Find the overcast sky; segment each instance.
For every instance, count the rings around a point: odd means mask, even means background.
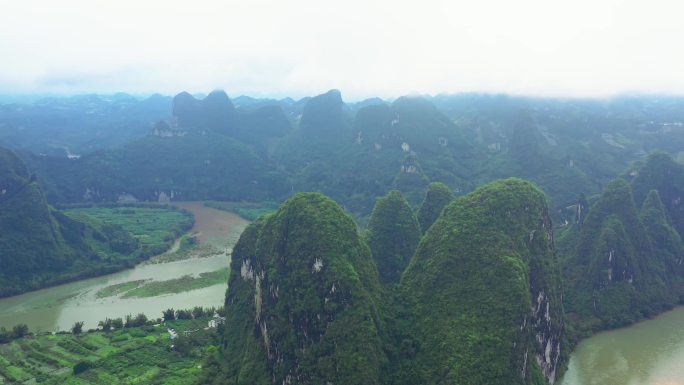
[[[678,0],[450,0],[343,0],[249,0],[233,1],[185,0],[0,0],[0,93],[162,92],[170,95],[180,91],[205,92],[222,87],[229,95],[280,96],[301,97],[338,87],[348,101],[373,96],[392,97],[405,94],[477,91],[549,96],[607,96],[619,93],[684,93],[684,3]]]

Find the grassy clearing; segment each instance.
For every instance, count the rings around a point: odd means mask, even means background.
[[[90,207],[88,208],[77,208],[66,210],[66,214],[76,219],[85,220],[89,217],[101,222],[119,225],[138,239],[142,246],[155,246],[168,244],[190,228],[194,220],[192,214],[183,210],[164,208],[118,207],[111,208],[103,207]]]
[[[179,293],[211,286],[218,284],[226,284],[228,281],[229,273],[229,269],[221,269],[215,271],[202,273],[196,277],[189,275],[181,276],[183,277],[162,281],[151,281],[130,290],[124,293],[122,298],[145,297],[152,297],[167,294]]]
[[[213,208],[234,213],[247,220],[253,221],[263,215],[272,213],[277,211],[279,205],[274,202],[265,202],[261,203],[247,202],[234,202],[212,201],[203,202],[206,207]]]
[[[209,350],[215,349],[218,340],[215,328],[206,330],[208,318],[168,321],[158,326],[148,326],[104,332],[91,332],[78,335],[69,334],[43,335],[18,339],[8,344],[0,344],[0,383],[18,383],[61,384],[176,384],[180,385],[197,383],[202,370],[201,365]],[[171,340],[167,328],[179,330],[179,338]]]
[[[118,295],[136,288],[148,280],[137,280],[135,281],[124,282],[118,284],[110,285],[99,290],[96,294],[96,298],[104,298]]]

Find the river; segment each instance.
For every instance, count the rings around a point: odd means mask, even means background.
[[[648,320],[625,328],[599,333],[581,342],[570,357],[568,370],[560,384],[565,385],[684,385],[684,307],[679,307]]]
[[[172,204],[192,212],[195,218],[195,224],[190,232],[196,233],[200,243],[210,244],[220,251],[209,257],[184,259],[179,261],[155,263],[142,263],[133,268],[116,273],[39,290],[12,297],[0,299],[0,325],[9,328],[19,323],[26,323],[32,331],[49,331],[68,330],[76,321],[83,321],[86,329],[96,327],[98,322],[106,318],[123,317],[128,314],[144,313],[150,318],[160,318],[163,310],[170,308],[183,309],[198,306],[209,307],[222,305],[227,287],[225,283],[179,293],[140,298],[124,298],[117,296],[98,298],[96,294],[100,289],[116,284],[141,280],[161,281],[218,270],[229,266],[230,257],[229,253],[248,222],[235,214],[203,206],[202,202],[173,202]]]

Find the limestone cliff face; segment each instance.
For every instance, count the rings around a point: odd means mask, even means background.
[[[491,183],[449,204],[423,238],[401,281],[402,296],[405,302],[405,310],[410,316],[403,330],[416,347],[414,356],[406,356],[403,367],[419,379],[408,383],[475,384],[536,384],[553,383],[561,360],[563,327],[563,313],[551,223],[544,194],[529,182],[512,178]]]
[[[380,384],[380,370],[385,360],[380,341],[381,320],[376,303],[378,290],[377,274],[368,248],[360,238],[353,220],[333,201],[317,193],[301,193],[286,201],[278,212],[254,223],[244,232],[234,250],[226,302],[226,328],[223,350],[226,384]]]

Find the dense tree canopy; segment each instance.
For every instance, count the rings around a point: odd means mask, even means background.
[[[377,305],[379,290],[377,275],[369,250],[357,232],[356,224],[335,202],[317,193],[300,193],[286,201],[276,213],[255,222],[244,232],[234,250],[228,292],[226,298],[226,323],[231,326],[225,332],[223,354],[224,376],[215,380],[216,384],[265,384],[291,382],[301,384],[378,384],[382,382],[381,371],[385,364],[380,335],[382,321]]]
[[[434,182],[429,185],[425,198],[418,211],[417,216],[422,231],[424,234],[439,216],[443,208],[454,199],[454,194],[445,184],[438,182]]]
[[[386,283],[394,283],[398,282],[404,269],[415,251],[421,236],[420,227],[413,211],[400,192],[396,190],[392,190],[386,195],[378,200],[371,215],[368,227],[368,243],[379,272],[380,280]]]
[[[545,195],[530,183],[519,179],[507,179],[491,183],[449,204],[427,232],[402,278],[401,284],[402,302],[408,315],[403,330],[407,340],[418,346],[413,354],[405,357],[404,372],[398,377],[407,383],[482,384],[542,384],[555,377],[561,355],[563,316],[557,262],[554,254],[552,230]]]

